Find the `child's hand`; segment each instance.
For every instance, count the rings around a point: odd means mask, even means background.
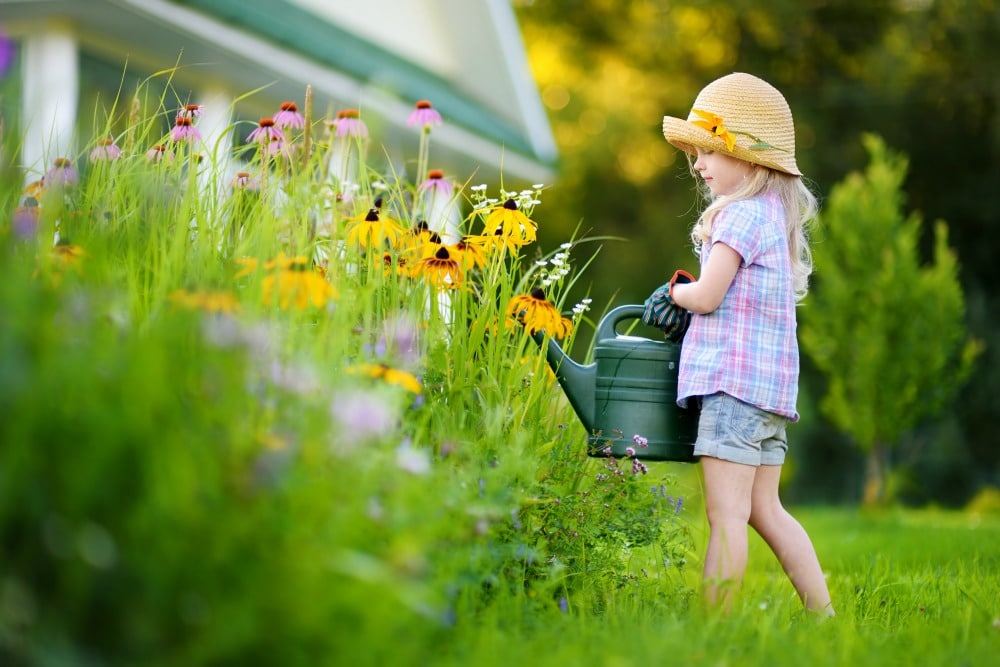
[[[642,320],[646,324],[662,330],[669,341],[676,343],[681,341],[691,321],[691,312],[677,305],[670,296],[671,282],[663,285],[656,290],[646,299]]]

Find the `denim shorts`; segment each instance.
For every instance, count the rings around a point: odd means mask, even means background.
[[[783,464],[787,450],[786,427],[788,421],[786,417],[762,410],[724,393],[717,393],[702,397],[697,440],[694,449],[694,455],[711,457],[752,466]]]

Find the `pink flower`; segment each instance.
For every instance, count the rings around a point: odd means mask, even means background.
[[[368,130],[366,125],[360,118],[359,110],[354,109],[346,109],[338,112],[337,118],[333,123],[336,137],[368,137]]]
[[[442,119],[440,113],[434,109],[429,101],[425,100],[419,100],[416,104],[407,121],[407,126],[419,126],[422,128],[427,129],[434,125],[442,125]]]
[[[152,162],[159,162],[165,160],[168,162],[172,162],[174,157],[173,153],[167,149],[166,145],[156,145],[147,152],[147,158]]]
[[[55,159],[52,167],[47,171],[43,177],[43,181],[46,186],[69,186],[78,184],[79,177],[76,169],[72,167],[71,159],[61,157]]]
[[[114,142],[113,138],[104,138],[99,141],[97,146],[91,152],[89,157],[92,162],[101,161],[112,161],[118,159],[121,155],[121,149]]]
[[[21,206],[17,207],[14,213],[12,221],[12,228],[16,235],[23,239],[29,239],[34,237],[37,231],[39,223],[39,209],[37,205]]]
[[[260,183],[258,179],[252,177],[250,173],[245,171],[241,171],[236,174],[232,182],[232,187],[235,189],[253,191],[259,191],[260,187]]]
[[[288,101],[281,103],[280,111],[275,114],[273,118],[276,127],[281,128],[287,128],[300,129],[304,128],[305,120],[303,116],[299,113],[297,105],[293,102]]]
[[[185,117],[194,119],[199,117],[203,114],[204,108],[202,105],[192,104],[188,104],[178,111],[178,117]]]
[[[428,192],[434,195],[439,194],[449,198],[452,195],[454,187],[453,183],[444,179],[443,172],[435,169],[430,171],[426,180],[421,183],[418,188],[418,192]]]
[[[175,142],[181,142],[189,140],[201,141],[201,137],[200,132],[193,126],[193,116],[187,115],[178,115],[175,121],[175,125],[171,132],[171,140]]]
[[[270,145],[275,139],[283,141],[284,136],[281,130],[275,126],[275,120],[272,118],[260,118],[258,127],[251,132],[247,139],[248,142],[256,142],[261,144],[268,149]]]

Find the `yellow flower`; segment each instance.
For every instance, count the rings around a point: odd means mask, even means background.
[[[235,260],[238,265],[242,267],[234,276],[236,278],[244,277],[256,271],[259,265],[259,259],[252,257],[242,257]]]
[[[85,253],[82,247],[61,241],[53,247],[52,251],[53,255],[60,263],[61,267],[73,267],[78,265]]]
[[[483,244],[475,242],[468,237],[463,237],[460,241],[455,244],[447,246],[450,252],[461,266],[463,270],[468,271],[476,267],[483,268],[486,264],[486,254]]]
[[[704,111],[697,109],[692,109],[692,112],[698,115],[703,120],[697,120],[691,121],[693,124],[707,130],[724,141],[729,151],[732,152],[735,146],[736,139],[732,132],[726,128],[721,117],[713,113]]]
[[[324,306],[328,300],[337,298],[338,292],[325,278],[320,271],[310,269],[304,258],[299,257],[288,260],[282,253],[277,259],[269,261],[265,267],[277,269],[262,280],[262,296],[265,304],[272,304],[275,291],[277,289],[279,307],[284,311],[291,306],[304,311],[311,305],[318,307]]]
[[[537,225],[518,209],[515,199],[507,199],[503,205],[493,207],[485,222],[484,236],[497,235],[502,236],[506,243],[521,246],[536,240],[536,231]]]
[[[353,219],[346,229],[348,243],[359,243],[363,248],[380,247],[387,241],[393,248],[405,237],[406,231],[395,221],[390,218],[380,216],[378,208],[371,208],[363,218],[359,216]]]
[[[524,324],[532,334],[538,331],[544,330],[551,336],[561,338],[567,336],[572,330],[572,323],[568,318],[562,317],[559,311],[545,298],[544,293],[541,289],[535,289],[529,294],[514,296],[507,306],[506,313],[508,317],[514,318]]]
[[[411,373],[401,370],[392,368],[384,364],[361,364],[361,365],[350,367],[346,370],[350,374],[362,374],[377,379],[381,379],[387,382],[401,387],[415,394],[420,394],[422,390],[421,384],[418,378]]]
[[[240,310],[240,304],[232,293],[224,291],[200,291],[190,292],[179,288],[167,295],[168,300],[179,307],[193,310],[198,309],[208,312],[234,313]]]
[[[439,246],[434,255],[422,258],[415,266],[413,270],[413,275],[423,275],[432,286],[455,289],[460,286],[463,280],[463,273],[462,268],[458,261],[452,257],[446,246]]]

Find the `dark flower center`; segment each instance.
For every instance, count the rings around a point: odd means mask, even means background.
[[[450,259],[450,256],[448,250],[442,246],[437,251],[435,254],[435,258],[441,260],[446,260]]]
[[[537,300],[544,301],[545,297],[544,291],[540,288],[535,288],[530,293],[532,298]]]
[[[518,210],[518,206],[514,199],[510,198],[503,204],[503,208],[510,210]]]
[[[365,218],[365,222],[375,222],[379,221],[379,214],[377,208],[371,208]]]
[[[298,108],[294,102],[283,102],[280,107],[282,111],[288,111],[297,112]]]

